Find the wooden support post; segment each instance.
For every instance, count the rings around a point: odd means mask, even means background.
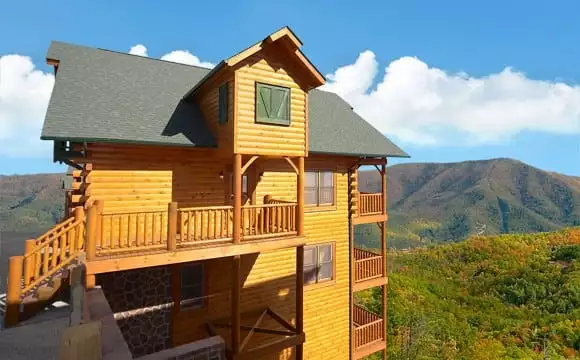
[[[167,235],[167,251],[175,251],[176,249],[177,222],[178,222],[178,202],[171,202],[168,206],[168,212]]]
[[[234,358],[239,353],[241,336],[241,332],[240,295],[241,286],[240,277],[240,264],[241,260],[239,255],[233,256],[232,265],[232,290],[231,303],[232,307],[231,312],[232,334],[232,354]]]
[[[349,349],[350,359],[354,359],[354,338],[355,334],[354,321],[354,292],[355,278],[356,266],[354,252],[355,239],[354,238],[354,224],[352,223],[352,219],[353,215],[351,214],[349,218],[349,243],[350,265],[350,269],[349,273],[350,277],[350,330],[350,343]],[[357,171],[356,169],[353,171]]]
[[[96,247],[97,225],[98,221],[97,208],[94,203],[89,206],[87,213],[87,221],[86,238],[85,242],[86,246],[86,260],[91,261],[95,260],[96,254]]]
[[[296,250],[296,318],[296,330],[297,334],[303,333],[303,305],[304,271],[304,246],[298,246]],[[296,360],[303,360],[303,345],[302,343],[296,346]]]
[[[81,250],[83,246],[83,236],[82,231],[80,231],[76,234],[75,235],[75,239],[72,240],[72,248],[73,248],[75,252]],[[81,206],[79,206],[74,209],[74,213],[75,221],[83,221],[85,216],[84,212],[84,208]]]
[[[381,230],[381,252],[383,256],[383,276],[388,277],[387,270],[387,223],[386,221],[382,223]],[[388,283],[382,286],[383,320],[383,336],[385,343],[387,340],[388,329],[387,324],[387,299]],[[387,190],[386,167],[386,159],[384,164],[381,165],[381,172],[382,180],[381,184],[382,196],[383,214],[387,214]],[[386,360],[387,358],[387,352],[386,348],[383,352],[383,359]]]
[[[103,229],[103,220],[104,204],[104,200],[103,200],[98,199],[94,201],[94,205],[96,208],[96,215],[97,219],[96,224],[97,224],[96,229],[95,244],[95,248],[98,246],[102,246],[101,241],[102,241]]]
[[[8,281],[7,288],[6,309],[4,322],[6,327],[12,326],[17,324],[19,320],[21,289],[21,283],[23,267],[23,256],[14,256],[9,259]]]
[[[239,243],[241,239],[241,210],[242,176],[242,159],[241,154],[234,154],[233,173],[233,193],[234,197],[233,220],[233,243]]]
[[[387,213],[387,190],[386,169],[386,165],[383,164],[381,167],[381,176],[382,182],[381,180],[382,204],[382,213],[385,214]]]
[[[304,201],[305,203],[304,194],[304,180],[305,176],[304,163],[304,157],[299,157],[298,161],[297,190],[297,211],[296,217],[297,223],[297,232],[300,236],[304,235]]]
[[[33,275],[33,270],[36,263],[36,259],[35,255],[29,255],[24,262],[24,285],[27,286],[30,282]],[[24,255],[31,254],[37,242],[33,239],[25,240],[25,246]]]
[[[86,277],[86,287],[87,289],[91,289],[95,288],[96,284],[96,275],[94,274],[88,274]]]

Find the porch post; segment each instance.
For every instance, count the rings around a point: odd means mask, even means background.
[[[297,246],[296,257],[296,329],[298,334],[302,334],[304,330],[303,327],[303,297],[304,275],[304,246]],[[303,344],[296,345],[296,360],[303,360]]]
[[[297,191],[297,214],[296,218],[297,222],[297,232],[299,236],[304,235],[304,201],[305,203],[304,194],[304,180],[305,176],[304,163],[304,157],[299,157],[298,160]]]
[[[383,276],[387,278],[387,238],[386,234],[387,226],[387,221],[384,221],[381,227],[381,252],[383,256]],[[387,340],[387,335],[388,331],[387,322],[387,299],[388,283],[382,286],[383,320],[383,336],[385,343]],[[382,195],[383,213],[387,215],[387,193],[386,170],[386,159],[384,164],[381,167],[381,172],[382,180],[381,185]],[[383,352],[383,359],[386,360],[387,358],[387,352],[386,348]]]
[[[231,304],[232,342],[232,357],[234,357],[239,353],[240,343],[240,327],[241,323],[240,306],[240,264],[241,260],[239,255],[234,255],[232,262],[232,277]],[[242,169],[242,161],[241,154],[234,154],[233,171],[234,198],[233,219],[233,243],[240,243],[241,237],[241,217]]]

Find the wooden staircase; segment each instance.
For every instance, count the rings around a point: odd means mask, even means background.
[[[77,207],[72,215],[36,239],[26,240],[24,255],[11,257],[9,262],[8,285],[4,318],[5,327],[14,326],[20,321],[27,319],[42,310],[48,305],[59,299],[68,292],[68,268],[77,264],[79,256],[84,253],[85,233],[85,215],[82,207]]]

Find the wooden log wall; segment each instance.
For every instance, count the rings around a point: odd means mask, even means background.
[[[298,85],[299,81],[290,68],[287,59],[279,59],[274,51],[267,52],[263,50],[244,61],[241,67],[235,72],[237,92],[237,124],[234,151],[243,154],[302,156],[307,155],[306,143],[307,139],[307,127],[306,123],[307,115],[307,96],[304,90]],[[291,122],[290,126],[280,126],[268,124],[256,124],[255,116],[256,82],[286,87],[290,89],[290,112]]]
[[[306,210],[304,223],[307,245],[333,242],[335,247],[335,279],[325,283],[306,285],[304,289],[304,329],[307,340],[304,346],[304,359],[348,359],[349,351],[349,316],[350,312],[348,198],[348,164],[354,160],[343,158],[319,158],[312,156],[305,160],[305,168],[332,167],[336,169],[337,185],[336,207],[324,211]],[[241,309],[242,313],[264,306],[270,306],[288,320],[295,324],[295,297],[296,249],[288,249],[272,252],[242,256],[242,274]],[[231,307],[229,294],[231,259],[218,259],[205,262],[207,303],[205,308],[179,312],[174,318],[173,337],[174,345],[183,344],[206,336],[204,321],[214,318],[227,317]],[[277,161],[271,160],[260,164],[264,173],[256,188],[258,201],[262,202],[264,194],[271,194],[275,199],[296,200],[296,174],[283,160]],[[265,341],[277,340],[270,335],[255,333],[249,347]],[[270,358],[287,359],[293,357],[293,349],[288,349]],[[266,322],[262,327],[275,326]],[[223,334],[229,339],[228,332]]]

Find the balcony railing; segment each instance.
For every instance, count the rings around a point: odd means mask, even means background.
[[[359,195],[359,206],[358,211],[360,216],[369,215],[374,215],[383,214],[384,212],[385,199],[383,198],[382,193],[370,193],[361,192]]]
[[[99,230],[96,236],[96,255],[111,255],[125,252],[157,250],[169,248],[168,236],[171,223],[175,224],[175,246],[182,247],[221,242],[227,243],[233,241],[233,206],[213,206],[209,207],[194,207],[178,209],[174,219],[169,210],[133,212],[113,212],[99,213]],[[242,207],[241,226],[241,241],[246,241],[297,235],[296,218],[297,203],[277,203],[275,204],[251,205]]]
[[[384,260],[382,255],[366,250],[358,248],[354,248],[355,262],[355,280],[356,282],[368,280],[384,276]]]
[[[354,351],[372,343],[385,340],[384,335],[385,331],[383,319],[379,316],[355,304],[353,310],[354,334]]]

